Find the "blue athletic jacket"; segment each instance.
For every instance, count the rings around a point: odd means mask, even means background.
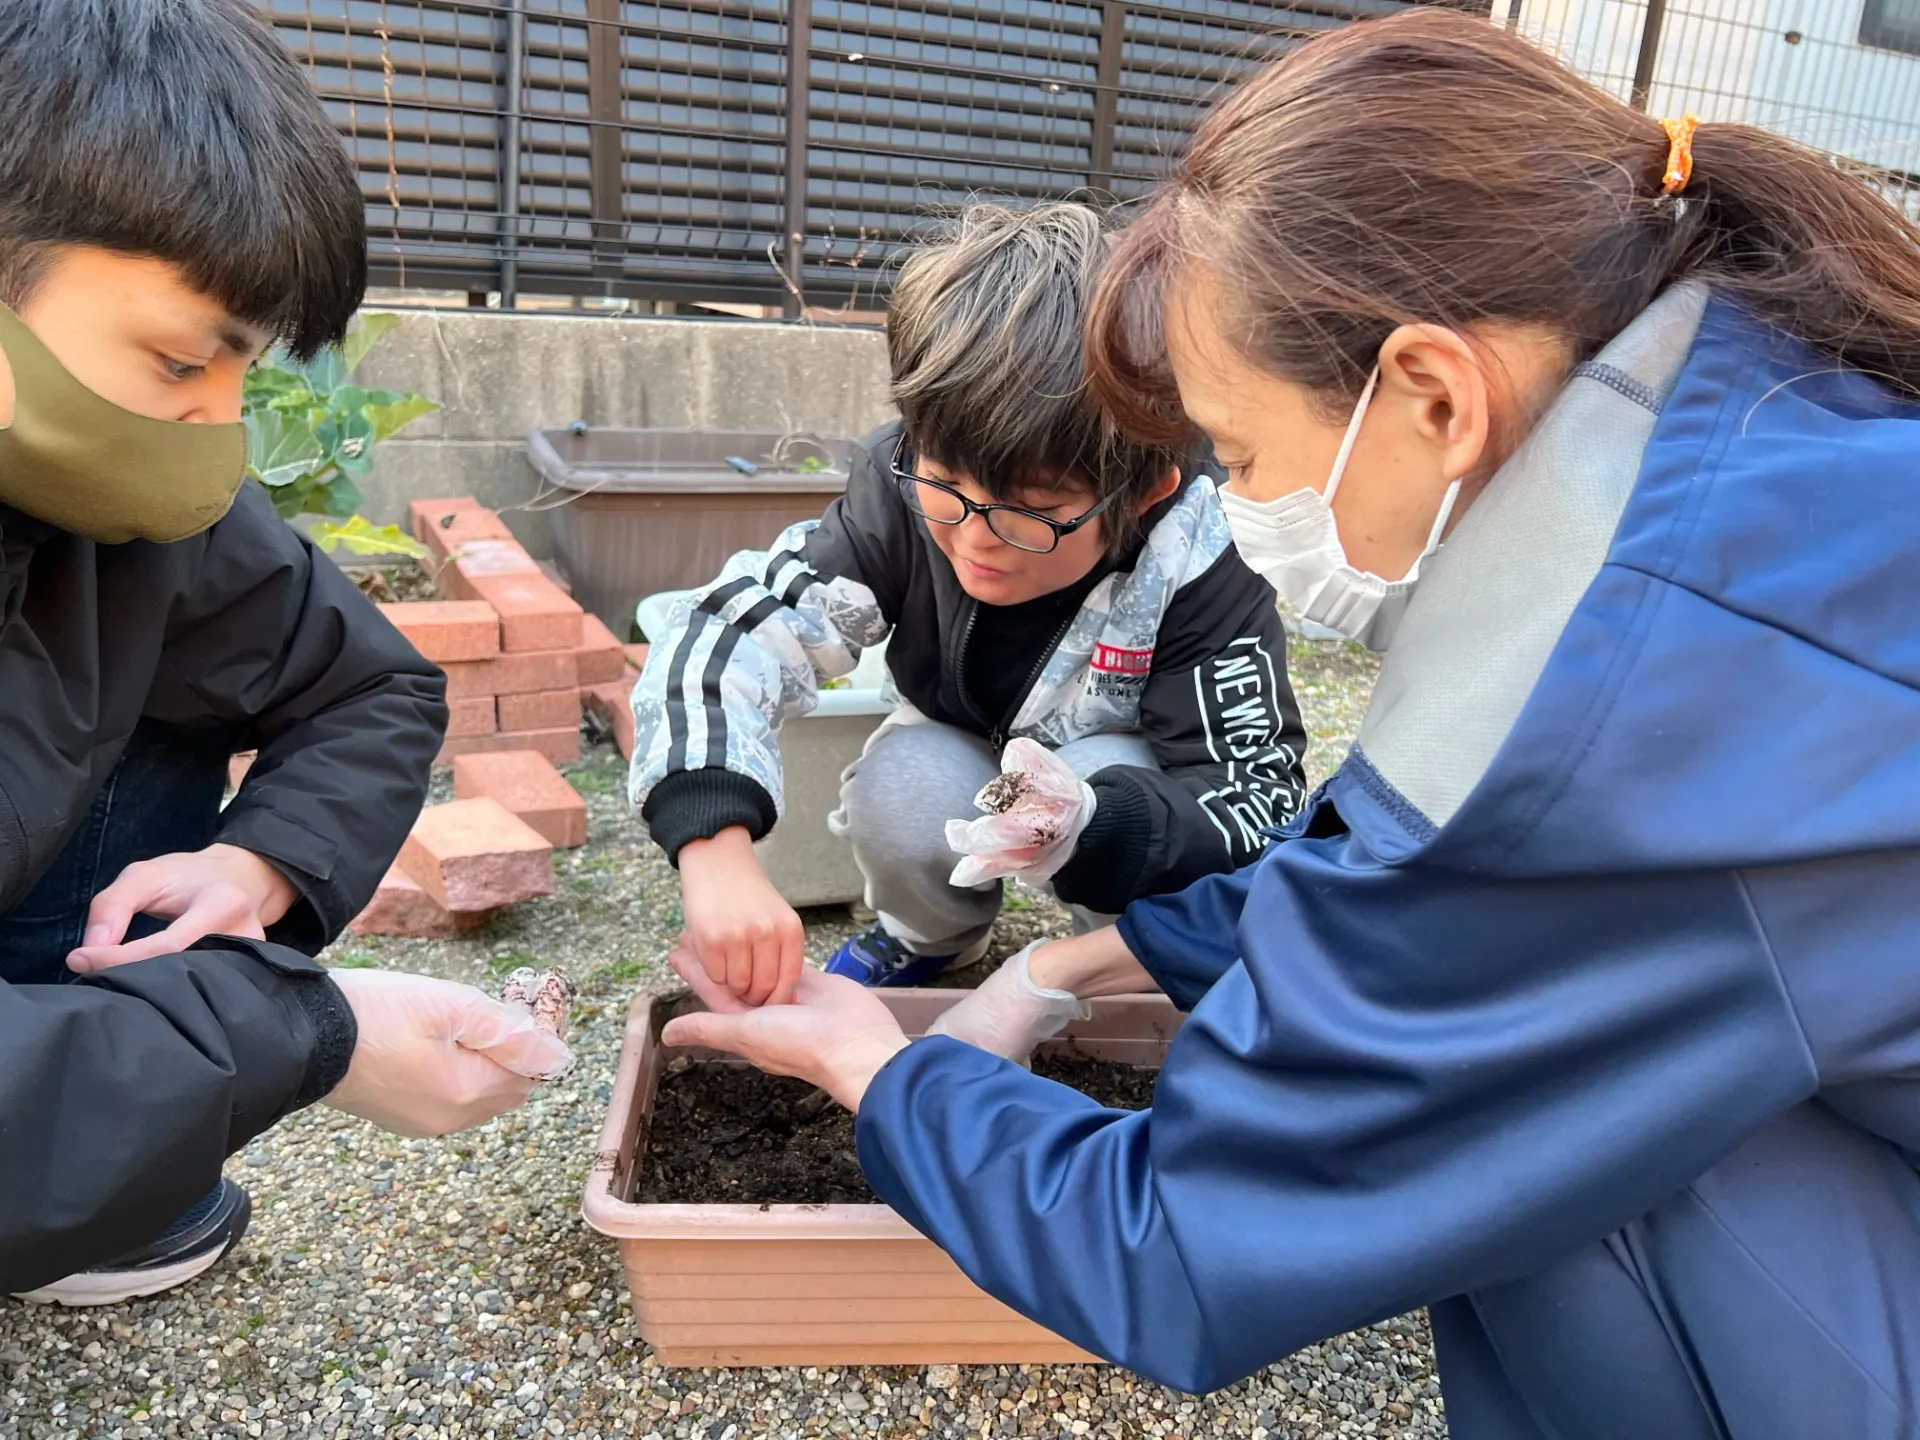
[[[1118,1113],[951,1038],[913,1043],[875,1078],[858,1115],[859,1154],[871,1185],[989,1292],[1095,1352],[1187,1391],[1214,1389],[1321,1337],[1535,1270],[1657,1206],[1769,1120],[1814,1094],[1857,1123],[1920,1151],[1920,705],[1920,411],[1687,284],[1669,292],[1570,382],[1535,432],[1465,515],[1408,608],[1353,754],[1276,845],[1250,867],[1132,907],[1120,922],[1127,944],[1192,1016],[1173,1044],[1150,1112]]]

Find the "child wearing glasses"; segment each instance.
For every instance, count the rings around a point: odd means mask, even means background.
[[[1249,862],[1301,804],[1304,734],[1285,673],[1286,644],[1271,588],[1235,554],[1212,480],[1190,452],[1135,444],[1112,429],[1085,393],[1080,328],[1108,239],[1098,213],[1059,203],[1023,212],[978,205],[904,265],[892,298],[888,331],[893,397],[902,417],[861,442],[844,492],[818,521],[793,526],[766,551],[741,553],[676,616],[672,632],[655,644],[636,691],[632,796],[652,834],[681,872],[687,945],[707,973],[749,1004],[788,1000],[801,971],[802,924],[761,871],[751,846],[779,820],[782,786],[778,726],[813,707],[820,683],[851,672],[865,647],[882,642],[897,706],[847,773],[832,828],[850,840],[876,921],[833,954],[826,969],[870,985],[917,985],[983,954],[1002,899],[1000,880],[957,884],[948,822],[979,820],[974,797],[998,775],[1007,743],[1022,737],[1053,753],[1077,795],[1043,856],[999,871],[1048,882],[1084,927],[1102,923],[1131,902]]]

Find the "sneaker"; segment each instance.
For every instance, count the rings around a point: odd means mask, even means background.
[[[69,1307],[113,1304],[178,1287],[212,1267],[242,1237],[250,1218],[250,1201],[245,1189],[225,1178],[183,1215],[158,1239],[113,1261],[75,1274],[15,1298],[42,1303],[56,1302]]]
[[[951,966],[971,964],[987,952],[986,938],[963,952],[923,955],[913,952],[876,922],[842,944],[824,965],[826,973],[848,977],[867,987],[914,987],[933,979]]]

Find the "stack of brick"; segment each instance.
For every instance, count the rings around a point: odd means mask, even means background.
[[[619,679],[627,663],[618,639],[596,618],[585,614],[563,587],[527,554],[496,515],[470,498],[413,502],[413,533],[429,548],[444,601],[386,604],[380,608],[424,656],[446,670],[451,714],[447,738],[439,757],[444,765],[465,754],[533,749],[557,764],[578,760],[581,690]]]
[[[635,734],[631,697],[650,648],[644,644],[622,646],[623,670],[619,678],[589,687],[584,685],[580,696],[585,710],[599,719],[610,729],[620,754],[631,760]]]
[[[475,931],[509,905],[552,892],[551,850],[578,846],[586,841],[586,803],[540,752],[523,750],[460,756],[455,761],[455,800],[423,809],[400,854],[368,907],[350,926],[355,933],[450,938]]]

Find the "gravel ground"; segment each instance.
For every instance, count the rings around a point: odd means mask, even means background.
[[[556,894],[514,910],[477,937],[460,941],[348,940],[329,956],[335,964],[411,968],[489,986],[518,964],[559,965],[584,983],[572,1037],[582,1061],[574,1077],[489,1127],[443,1141],[399,1141],[321,1107],[295,1117],[232,1161],[230,1173],[253,1192],[256,1220],[235,1256],[183,1292],[109,1309],[69,1312],[0,1300],[0,1436],[615,1436],[686,1440],[748,1440],[787,1435],[1204,1437],[1444,1436],[1445,1428],[1423,1320],[1406,1316],[1307,1350],[1250,1380],[1203,1399],[1182,1395],[1109,1367],[984,1367],[699,1371],[661,1369],[635,1334],[614,1249],[580,1222],[579,1199],[609,1092],[625,1006],[637,990],[666,983],[660,959],[680,920],[674,876],[625,819],[621,762],[600,747],[570,777],[590,801],[593,838],[584,849],[556,857]],[[1296,645],[1292,670],[1316,746],[1309,765],[1317,782],[1339,758],[1358,723],[1373,676],[1372,661],[1344,646]],[[998,930],[997,955],[1064,926],[1064,914],[1040,895],[1023,892]],[[852,926],[844,911],[808,915],[809,955],[820,959]]]

